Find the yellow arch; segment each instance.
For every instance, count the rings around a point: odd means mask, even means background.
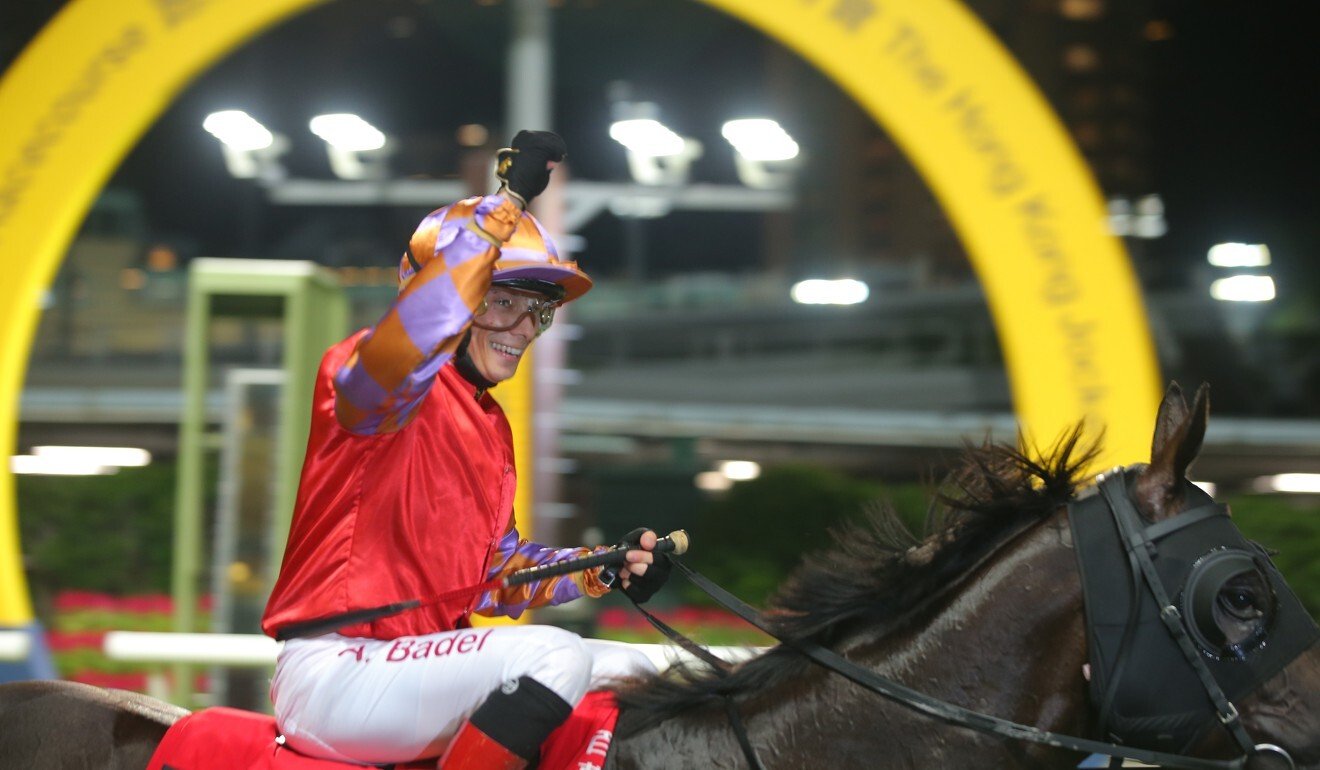
[[[1104,232],[1104,213],[1097,187],[1062,127],[1010,55],[958,0],[704,0],[767,33],[823,70],[895,137],[938,197],[966,246],[987,295],[1005,355],[1018,416],[1031,435],[1048,439],[1081,416],[1108,424],[1108,462],[1144,459],[1159,388],[1158,374],[1139,294],[1121,246]],[[38,302],[94,196],[136,140],[190,79],[229,50],[290,14],[312,7],[321,0],[72,0],[22,54],[0,83],[0,250],[5,272],[0,298],[0,452],[14,453],[19,397],[38,313]],[[7,465],[0,469],[0,626],[25,624],[32,617],[20,566],[12,480]]]

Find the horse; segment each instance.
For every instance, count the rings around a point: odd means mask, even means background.
[[[620,713],[608,766],[618,770],[669,768],[746,768],[750,762],[730,726],[731,710],[743,724],[756,760],[768,769],[856,765],[880,768],[1072,768],[1083,755],[1074,751],[987,734],[940,721],[885,699],[806,660],[796,648],[803,641],[820,644],[860,666],[940,700],[1051,732],[1108,739],[1118,731],[1093,694],[1098,639],[1089,629],[1084,582],[1069,517],[1078,515],[1085,469],[1097,455],[1095,446],[1082,444],[1080,426],[1037,459],[1007,444],[969,447],[953,484],[932,501],[932,533],[918,540],[885,511],[838,532],[833,546],[807,559],[771,599],[766,615],[777,637],[788,641],[727,671],[691,666],[621,684],[616,692]],[[184,711],[146,698],[64,682],[0,685],[0,767],[142,768],[166,728]],[[1279,748],[1252,756],[1243,766],[1320,769],[1320,650],[1311,635],[1295,646],[1299,651],[1235,702],[1236,719],[1253,741]],[[1202,385],[1189,408],[1176,383],[1167,390],[1157,415],[1150,463],[1127,468],[1117,488],[1145,523],[1158,527],[1203,504],[1187,477],[1187,469],[1199,451],[1208,417],[1208,390]],[[1198,640],[1220,633],[1235,654],[1222,665],[1250,667],[1259,655],[1286,647],[1285,601],[1266,585],[1237,575],[1214,586]],[[1199,758],[1232,758],[1244,754],[1226,731],[1207,718],[1173,749]],[[1141,644],[1121,651],[1140,665]]]

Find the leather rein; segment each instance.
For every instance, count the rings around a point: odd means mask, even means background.
[[[1213,760],[1144,749],[1056,733],[979,712],[929,696],[878,674],[851,661],[830,649],[809,640],[781,637],[773,631],[762,613],[671,555],[671,562],[689,581],[723,607],[783,645],[795,650],[818,665],[900,705],[935,719],[998,737],[1084,753],[1108,755],[1116,762],[1120,759],[1132,759],[1146,764],[1195,770],[1242,770],[1254,757],[1268,755],[1282,758],[1290,768],[1296,767],[1287,752],[1271,744],[1261,744],[1245,748],[1242,756],[1232,760]],[[683,649],[709,665],[723,676],[732,666],[655,617],[634,601],[638,611],[660,632]],[[729,723],[752,770],[766,770],[750,739],[736,704],[730,695],[722,697]],[[1235,709],[1231,718],[1238,719]]]

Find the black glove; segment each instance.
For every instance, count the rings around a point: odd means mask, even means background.
[[[553,132],[522,130],[514,137],[511,147],[501,150],[498,155],[497,175],[509,190],[527,205],[548,186],[551,170],[546,166],[551,162],[560,162],[566,157],[567,149],[563,139]]]
[[[670,576],[672,565],[667,554],[653,552],[653,560],[643,576],[629,575],[629,585],[622,589],[626,595],[638,604],[645,603],[663,586]],[[640,527],[626,534],[616,547],[633,550],[640,549],[641,536],[650,528]],[[605,568],[612,571],[612,575],[608,577],[603,570],[601,577],[612,586],[622,582],[611,579],[623,568]]]

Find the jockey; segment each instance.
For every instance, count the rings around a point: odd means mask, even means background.
[[[285,556],[261,625],[269,636],[297,622],[438,594],[525,568],[588,555],[587,548],[557,549],[522,540],[513,522],[515,471],[511,428],[488,389],[513,376],[529,346],[551,325],[556,308],[585,294],[593,284],[574,262],[561,259],[543,227],[524,209],[545,188],[566,147],[554,133],[522,131],[500,156],[498,193],[465,200],[433,212],[421,221],[401,262],[399,295],[379,322],[335,345],[324,355],[317,378],[308,446]],[[611,587],[599,568],[442,604],[433,604],[284,644],[270,689],[277,723],[289,747],[312,756],[370,765],[439,757],[438,768],[522,768],[536,758],[540,744],[590,688],[610,678],[655,670],[643,655],[625,646],[590,640],[550,626],[469,627],[471,614],[519,616],[525,609],[605,594]],[[636,600],[648,599],[668,577],[666,558],[654,559],[655,533],[637,529],[625,539],[628,562],[616,577],[622,589]]]

